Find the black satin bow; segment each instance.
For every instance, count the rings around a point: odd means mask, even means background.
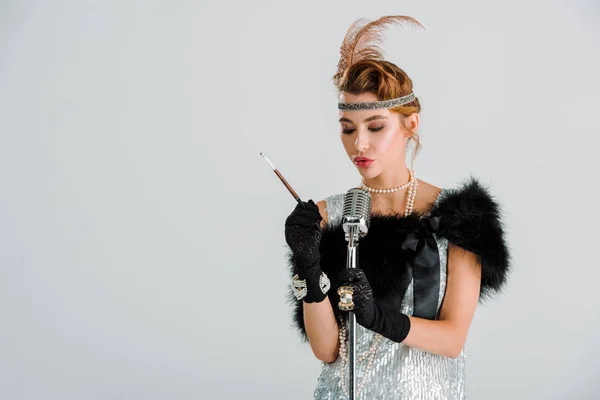
[[[412,270],[414,295],[414,307],[413,316],[432,320],[437,318],[437,309],[439,297],[440,279],[440,265],[438,245],[433,234],[439,229],[439,217],[433,216],[429,216],[420,218],[418,223],[409,231],[402,245],[402,249],[412,253],[412,257],[409,257],[407,261]]]

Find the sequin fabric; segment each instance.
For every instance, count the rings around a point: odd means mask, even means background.
[[[356,376],[357,386],[365,378],[364,387],[354,396],[358,400],[382,400],[395,399],[428,400],[432,399],[455,400],[465,400],[465,350],[455,359],[445,357],[394,342],[382,336],[376,351],[371,371],[367,371],[366,361],[356,363]],[[314,399],[325,400],[337,400],[348,399],[348,395],[340,383],[342,379],[348,380],[348,370],[342,370],[342,360],[339,356],[336,361],[330,364],[323,362],[314,393]],[[447,253],[448,243],[446,239],[436,237],[440,258],[440,294],[438,302],[438,311],[441,304],[446,287],[447,267]],[[328,225],[340,224],[342,220],[343,204],[343,193],[326,197],[328,220]],[[368,352],[376,335],[376,333],[357,325],[357,358]],[[411,281],[400,310],[407,315],[412,315],[413,307],[413,285]]]

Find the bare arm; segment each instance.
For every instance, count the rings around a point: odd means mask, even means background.
[[[464,346],[469,328],[472,321],[480,293],[481,267],[477,261],[475,254],[454,246],[450,245],[448,255],[448,266],[447,285],[444,298],[440,312],[440,320],[429,320],[410,316],[411,327],[408,335],[404,341],[406,345],[448,357],[455,358],[460,354]]]
[[[314,355],[320,360],[330,363],[335,361],[339,350],[338,331],[338,326],[334,316],[331,303],[327,296],[321,303],[303,303],[303,314],[304,322],[308,338]]]
[[[331,303],[327,296],[323,301],[318,303],[307,303],[303,302],[303,313],[304,323],[307,334],[313,353],[319,360],[331,363],[336,360],[339,348],[339,344],[338,337],[339,333]],[[327,221],[326,204],[324,200],[316,203],[323,218],[322,227],[326,227]]]

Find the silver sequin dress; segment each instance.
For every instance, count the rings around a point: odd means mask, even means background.
[[[418,400],[441,399],[448,400],[465,399],[465,358],[464,349],[455,360],[391,341],[385,337],[381,337],[370,372],[366,371],[367,361],[356,363],[356,378],[357,390],[364,377],[365,381],[364,388],[355,395],[357,400],[374,400],[403,399]],[[348,395],[340,383],[341,379],[348,379],[347,367],[342,371],[342,360],[339,356],[336,361],[330,364],[323,362],[314,393],[314,398],[321,400],[337,400],[348,399]],[[440,259],[440,292],[438,306],[439,310],[445,292],[447,271],[447,240],[436,236]],[[329,225],[341,224],[344,193],[326,197],[328,220]],[[357,324],[357,359],[371,348],[375,333]],[[411,281],[403,300],[401,312],[412,316],[413,306],[413,285]]]

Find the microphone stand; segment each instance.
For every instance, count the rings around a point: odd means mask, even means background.
[[[354,188],[349,190],[344,197],[344,206],[343,227],[345,234],[345,238],[348,243],[346,268],[358,268],[357,252],[358,242],[359,238],[367,234],[370,220],[371,204],[371,196],[366,190]],[[349,326],[348,330],[349,350],[349,399],[354,400],[356,391],[356,374],[357,328],[356,315],[350,310],[348,317]]]
[[[348,384],[349,388],[349,400],[355,400],[356,376],[356,336],[357,328],[356,317],[353,312],[349,312],[349,361],[349,380]],[[357,268],[357,263],[356,252],[358,244],[359,233],[357,225],[351,225],[348,230],[347,239],[348,243],[346,268]]]

